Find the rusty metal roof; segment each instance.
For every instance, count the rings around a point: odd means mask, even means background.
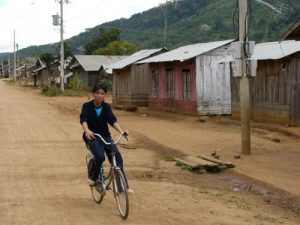
[[[235,40],[231,39],[232,40],[219,41],[215,42],[201,43],[183,46],[168,52],[143,60],[137,63],[147,63],[164,62],[177,61],[181,61],[181,62],[195,57],[202,54],[210,51],[230,43]]]

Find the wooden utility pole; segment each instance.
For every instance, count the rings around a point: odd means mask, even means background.
[[[250,115],[251,111],[250,102],[250,84],[247,72],[247,65],[246,60],[248,57],[249,46],[248,43],[248,3],[249,0],[239,0],[239,40],[242,44],[241,51],[241,67],[242,75],[240,79],[240,102],[241,124],[241,145],[242,149],[240,153],[250,155],[251,153],[251,145],[250,124]]]
[[[10,53],[8,56],[8,72],[9,78],[11,78],[11,74],[10,61]]]
[[[167,40],[168,24],[167,18],[168,12],[167,13],[168,8],[168,1],[165,2],[167,3],[161,3],[160,6],[164,19],[164,47],[167,47]]]
[[[60,0],[61,18],[60,16],[61,21],[60,26],[60,37],[61,41],[60,50],[60,81],[61,85],[60,86],[61,92],[64,92],[64,48],[63,29],[63,8],[64,0]]]
[[[1,72],[3,79],[4,77],[4,72],[3,65],[4,67],[3,62],[3,58],[1,58]]]
[[[14,32],[14,66],[13,71],[14,75],[13,73],[14,79],[16,82],[16,50],[15,35],[15,29]]]
[[[25,78],[25,86],[27,86],[27,76],[28,78],[27,74],[28,76],[27,72],[28,73],[27,69],[27,65],[25,63],[25,69],[24,67],[25,73],[24,72]]]

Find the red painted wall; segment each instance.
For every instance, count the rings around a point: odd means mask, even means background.
[[[196,72],[195,59],[189,61],[183,62],[159,63],[154,63],[150,65],[148,74],[149,76],[149,84],[150,89],[149,102],[149,107],[153,109],[166,110],[170,110],[167,103],[167,86],[166,69],[173,69],[174,73],[175,103],[175,108],[171,111],[187,114],[197,114],[197,108],[196,85]],[[183,75],[181,71],[185,69],[190,69],[191,73],[191,87],[190,100],[183,99]],[[152,71],[157,69],[159,73],[159,90],[158,97],[155,97],[153,93],[153,86]]]

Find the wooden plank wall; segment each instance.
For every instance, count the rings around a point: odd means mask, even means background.
[[[100,77],[97,71],[89,71],[88,73],[87,71],[88,77],[88,87],[92,88],[95,84],[99,84],[100,82]]]
[[[148,106],[149,98],[149,80],[148,78],[149,64],[143,64],[139,65],[133,64],[131,67],[131,102],[135,104],[136,105],[144,106]]]
[[[88,87],[88,76],[86,71],[84,71],[82,67],[78,67],[80,68],[75,68],[72,70],[74,75],[73,75],[74,77],[77,76],[79,77],[81,81],[81,85],[84,87]]]
[[[296,126],[300,126],[300,54],[296,55],[292,58],[291,76],[292,77],[291,82],[291,88],[292,86],[291,95],[291,118],[290,120],[292,125]]]
[[[270,60],[258,61],[257,76],[250,81],[251,89],[252,114],[252,118],[256,121],[276,123],[288,125],[289,124],[291,95],[291,78],[290,74],[291,68],[291,62],[290,58],[286,58],[282,60]],[[231,77],[232,102],[233,108],[233,118],[239,118],[239,78]]]
[[[131,87],[131,68],[130,66],[120,70],[113,70],[113,104],[123,104],[130,99],[131,95],[130,93]]]

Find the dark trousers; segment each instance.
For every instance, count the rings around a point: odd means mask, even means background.
[[[110,152],[112,151],[111,146],[108,146],[101,142],[102,141],[96,138],[97,139],[92,140],[87,143],[91,152],[94,155],[95,159],[91,167],[89,173],[88,171],[89,178],[95,181],[99,178],[100,169],[102,165],[105,160],[105,152],[107,156],[110,162],[111,162],[111,157]],[[123,160],[121,154],[118,149],[116,145],[114,150],[116,152],[115,156],[117,165],[123,172],[124,176],[126,175],[125,174],[123,170]],[[106,142],[110,142],[113,140],[110,138],[104,138]]]

